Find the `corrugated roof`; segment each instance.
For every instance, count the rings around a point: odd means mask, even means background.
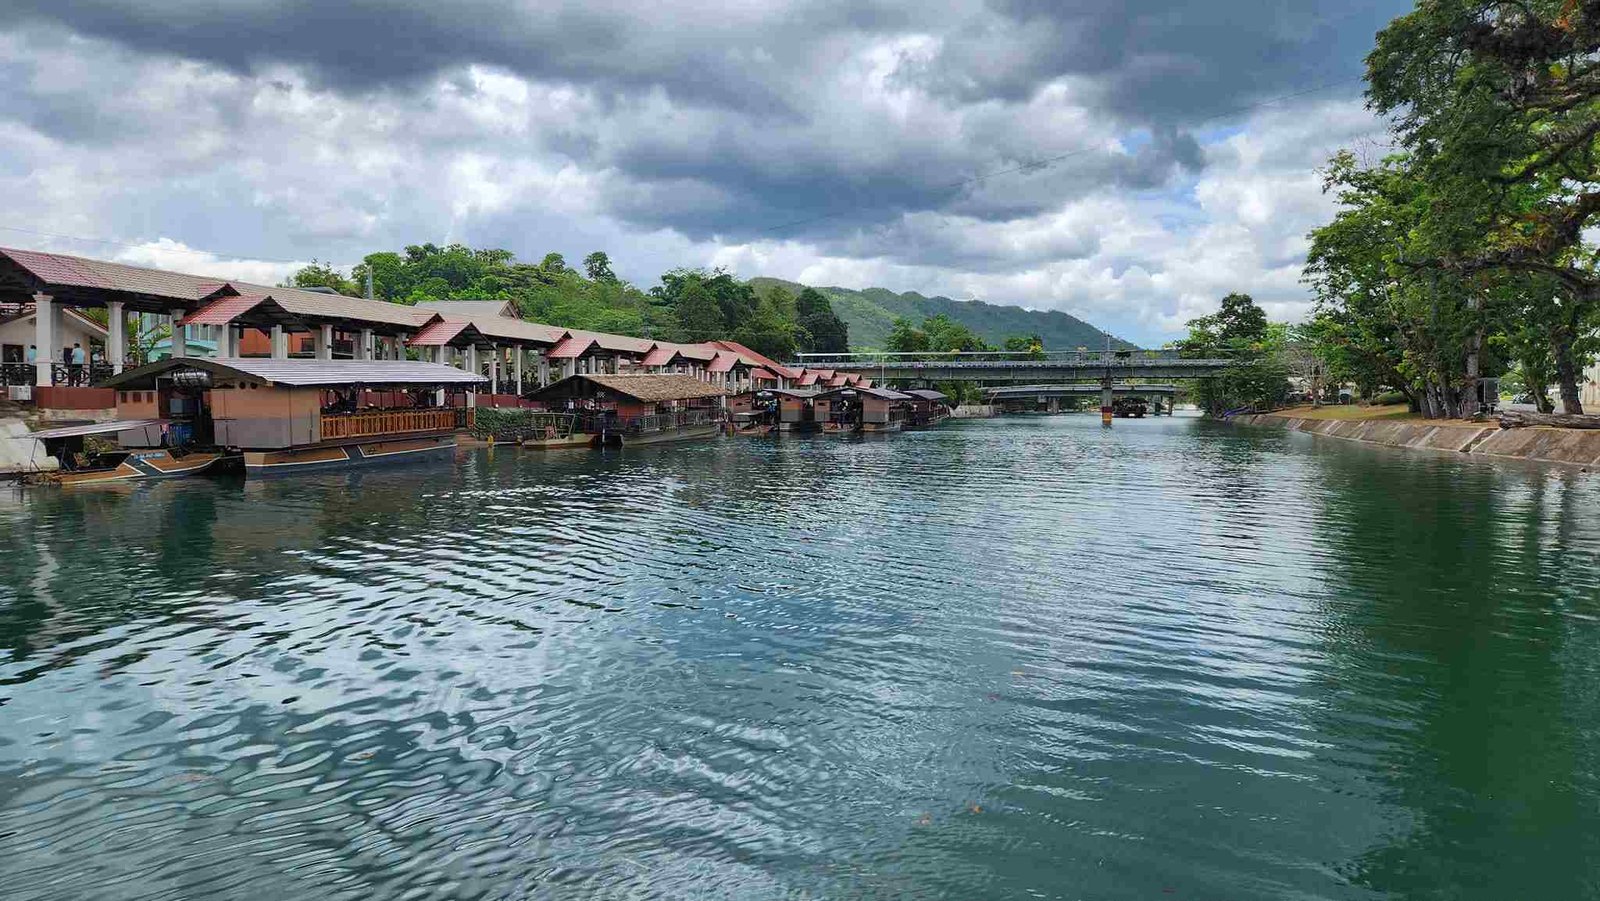
[[[814,371],[808,370],[802,372],[797,381],[798,386],[809,386],[816,385],[819,380],[819,374]]]
[[[657,345],[639,363],[643,366],[664,366],[669,364],[680,355],[674,347]]]
[[[555,346],[567,336],[567,330],[554,326],[498,316],[491,317],[479,315],[475,315],[469,318],[479,332],[493,339],[506,342]]]
[[[943,393],[929,389],[908,389],[901,393],[920,399],[934,401],[943,401],[949,399]]]
[[[417,302],[416,307],[432,310],[441,314],[465,317],[491,316],[515,319],[520,318],[514,303],[508,300],[442,300]]]
[[[205,358],[179,358],[165,360],[127,371],[104,382],[103,386],[108,388],[153,386],[156,377],[172,370],[189,368],[209,371],[216,377],[239,379],[292,386],[481,384],[487,381],[483,376],[440,364],[420,362],[377,360],[338,360],[239,358],[220,360]]]
[[[597,374],[575,375],[533,393],[531,397],[558,393],[554,389],[573,380],[587,380],[616,393],[643,402],[656,402],[724,396],[726,392],[697,378],[681,374],[631,374]]]
[[[235,289],[245,294],[260,294],[274,299],[289,313],[306,318],[344,320],[367,324],[384,325],[408,331],[418,329],[438,316],[436,312],[406,305],[292,288],[261,286],[236,281],[231,283]]]
[[[469,321],[452,319],[439,319],[425,327],[406,341],[406,345],[420,347],[447,346],[459,334],[471,325]]]
[[[552,359],[573,359],[581,357],[596,343],[592,337],[581,337],[574,334],[560,341],[546,353],[546,357]]]
[[[105,434],[160,425],[165,421],[158,419],[140,419],[84,424],[48,429],[17,436],[38,439],[50,439]]]
[[[913,399],[907,395],[891,389],[856,386],[843,386],[824,392],[817,396],[824,396],[840,394],[844,392],[851,391],[887,400],[896,400],[903,401]]]
[[[217,292],[225,284],[214,277],[195,276],[68,255],[0,247],[0,254],[10,259],[49,287],[86,288],[154,296],[187,302],[195,302]]]
[[[748,364],[763,366],[783,378],[793,380],[799,378],[802,371],[784,366],[738,342],[727,340],[718,340],[710,342],[714,346],[739,354]]]
[[[223,297],[204,306],[180,320],[179,326],[196,325],[226,325],[239,316],[249,311],[266,300],[266,296],[250,294],[244,295]]]
[[[575,338],[586,338],[591,340],[602,349],[610,352],[643,355],[648,353],[658,342],[647,339],[578,330],[568,330],[568,334]]]

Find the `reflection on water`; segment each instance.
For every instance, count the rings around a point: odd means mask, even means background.
[[[1600,678],[1600,486],[1575,471],[1507,468],[1173,420],[1127,422],[1105,432],[1091,416],[964,423],[885,440],[737,441],[619,453],[466,451],[457,462],[272,481],[190,481],[103,491],[37,491],[0,498],[0,889],[1,898],[459,898],[548,897],[1573,898],[1598,896]]]

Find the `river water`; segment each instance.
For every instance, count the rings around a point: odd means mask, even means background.
[[[1600,476],[1388,450],[1178,418],[1101,425],[1090,415],[969,422],[883,439],[738,440],[621,452],[462,451],[456,461],[264,482],[195,480],[114,490],[43,490],[0,496],[0,899],[758,898],[1573,899],[1600,895]]]

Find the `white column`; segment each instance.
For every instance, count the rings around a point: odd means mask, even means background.
[[[374,358],[374,334],[372,329],[367,328],[360,331],[358,344],[354,354],[355,358],[369,360]]]
[[[188,354],[186,335],[187,327],[178,324],[183,315],[180,311],[167,314],[170,336],[170,357],[174,359],[186,358]]]
[[[524,358],[526,354],[526,349],[518,346],[514,351],[514,377],[516,393],[520,396],[523,392],[524,388],[523,380]]]
[[[238,358],[240,354],[241,327],[228,323],[222,327],[224,331],[224,339],[223,356],[231,359]]]
[[[34,294],[35,312],[36,386],[49,386],[53,384],[53,362],[58,359],[59,351],[55,346],[55,322],[53,297],[46,294]]]
[[[538,357],[537,366],[537,379],[541,388],[547,386],[550,382],[550,362],[548,357],[544,352],[540,352]]]
[[[322,324],[314,335],[314,348],[316,358],[324,360],[332,360],[333,332],[332,324]]]
[[[284,359],[288,358],[287,345],[287,336],[282,325],[275,324],[271,327],[270,342],[272,359]]]
[[[126,320],[124,302],[114,301],[108,304],[108,334],[106,352],[107,361],[111,364],[113,373],[117,374],[123,371],[126,354],[126,337],[125,330]]]
[[[565,358],[562,363],[562,378],[570,377],[576,374],[577,370],[576,365],[577,361],[573,358]]]

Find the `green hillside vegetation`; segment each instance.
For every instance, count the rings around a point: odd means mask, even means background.
[[[426,244],[408,246],[402,252],[369,253],[349,274],[317,261],[293,273],[285,284],[296,287],[327,287],[350,296],[361,296],[369,276],[375,298],[404,305],[436,300],[501,300],[513,302],[523,318],[558,326],[678,342],[732,339],[774,359],[789,360],[798,352],[843,352],[849,347],[846,323],[834,313],[827,298],[818,291],[769,285],[758,288],[720,270],[673,269],[660,276],[660,284],[646,292],[616,277],[605,252],[590,253],[579,268],[569,265],[559,253],[547,254],[538,264],[521,262],[508,250]]]
[[[861,291],[833,287],[815,288],[770,278],[742,281],[726,271],[678,268],[662,274],[657,285],[645,291],[615,276],[609,256],[597,251],[585,257],[581,266],[570,265],[560,254],[550,253],[537,263],[521,262],[508,250],[426,244],[369,254],[348,273],[317,261],[293,273],[285,284],[296,287],[323,287],[360,297],[370,276],[375,298],[404,305],[436,300],[503,300],[512,302],[524,318],[557,326],[679,342],[732,339],[774,359],[791,360],[799,353],[838,353],[853,349],[888,349],[898,326],[901,346],[913,349],[1042,349],[1104,348],[1106,339],[1103,332],[1069,315],[871,288]]]
[[[856,290],[837,287],[816,287],[849,328],[851,347],[863,350],[885,350],[898,319],[918,325],[939,315],[965,326],[990,346],[1002,348],[1009,337],[1037,335],[1047,350],[1070,350],[1082,347],[1095,350],[1104,349],[1107,334],[1082,320],[1060,311],[1034,311],[1012,306],[995,305],[979,301],[961,301],[941,296],[928,297],[915,292],[897,294],[881,287]],[[806,286],[774,278],[756,277],[749,282],[759,290],[777,286],[796,293]],[[1129,343],[1112,337],[1113,347],[1132,347]]]

